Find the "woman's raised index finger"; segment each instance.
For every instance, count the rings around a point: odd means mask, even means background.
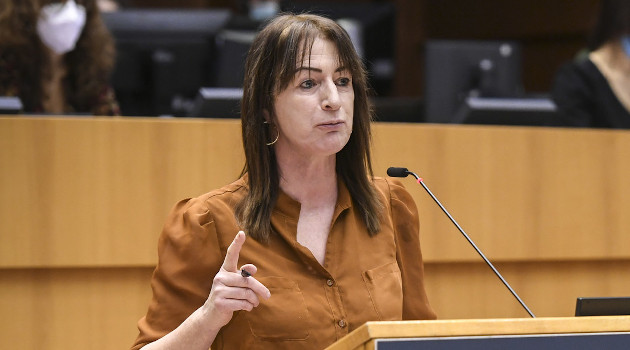
[[[239,255],[246,238],[244,231],[239,231],[235,237],[233,241],[228,248],[226,254],[222,267],[225,270],[229,272],[237,272],[238,268],[237,267]]]

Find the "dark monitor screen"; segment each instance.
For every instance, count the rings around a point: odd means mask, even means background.
[[[432,123],[453,123],[458,110],[468,97],[517,97],[522,96],[522,83],[521,74],[522,66],[520,45],[513,42],[432,40],[426,43],[425,80],[425,121]]]
[[[626,315],[630,315],[630,297],[579,297],[576,301],[576,309],[575,316],[603,316]]]
[[[215,55],[215,36],[224,26],[231,16],[229,10],[218,9],[202,10],[124,9],[120,11],[103,14],[104,22],[115,39],[117,52],[116,66],[112,78],[112,84],[124,115],[133,116],[152,116],[165,115],[184,116],[189,113],[198,90],[202,86],[212,86],[214,77],[213,62]]]
[[[240,118],[240,105],[243,93],[243,88],[216,88],[204,87],[199,89],[194,105],[188,117],[199,118]]]

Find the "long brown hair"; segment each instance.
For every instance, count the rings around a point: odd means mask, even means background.
[[[363,215],[362,219],[370,235],[376,234],[380,229],[379,219],[383,206],[371,181],[373,175],[370,154],[372,112],[368,96],[369,89],[366,72],[363,63],[357,54],[347,33],[334,21],[320,16],[308,14],[284,14],[274,19],[258,34],[249,51],[245,65],[244,93],[241,108],[242,136],[246,162],[243,172],[248,172],[249,192],[237,207],[236,216],[242,228],[254,238],[265,241],[272,232],[270,218],[279,192],[279,178],[274,149],[265,145],[276,136],[272,129],[264,126],[264,111],[274,111],[275,96],[286,88],[296,74],[296,63],[309,56],[313,42],[318,37],[331,41],[337,48],[340,64],[348,69],[351,74],[355,98],[354,103],[353,129],[349,141],[341,151],[337,153],[336,171],[348,188],[354,203]]]
[[[42,5],[48,1],[42,0],[0,0],[2,4],[0,12],[0,60],[11,69],[0,73],[1,83],[12,82],[18,86],[17,94],[21,99],[27,112],[39,112],[43,100],[42,81],[51,76],[46,50],[37,33],[37,21]],[[74,49],[64,56],[67,73],[64,84],[65,95],[70,106],[77,112],[91,112],[91,107],[95,105],[110,77],[115,62],[115,51],[113,39],[103,23],[95,0],[76,0],[77,4],[83,5],[86,10],[86,23]]]

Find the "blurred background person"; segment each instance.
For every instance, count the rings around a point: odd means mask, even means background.
[[[102,21],[96,0],[72,0],[62,1],[40,0],[0,0],[0,96],[18,96],[24,105],[24,113],[119,115],[120,111],[112,89],[109,84],[109,79],[115,63],[115,50],[113,40]]]
[[[552,96],[558,107],[560,118],[560,125],[571,126],[610,128],[630,128],[630,0],[603,0],[600,4],[600,12],[589,41],[588,54],[579,56],[573,61],[562,66],[557,73],[552,88]]]

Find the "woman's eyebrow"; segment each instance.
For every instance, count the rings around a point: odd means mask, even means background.
[[[302,66],[297,68],[296,73],[297,73],[303,70],[319,72],[320,73],[324,72],[321,70],[323,69],[312,67],[308,67]],[[342,66],[335,70],[335,73],[340,72],[346,70],[346,68]]]

